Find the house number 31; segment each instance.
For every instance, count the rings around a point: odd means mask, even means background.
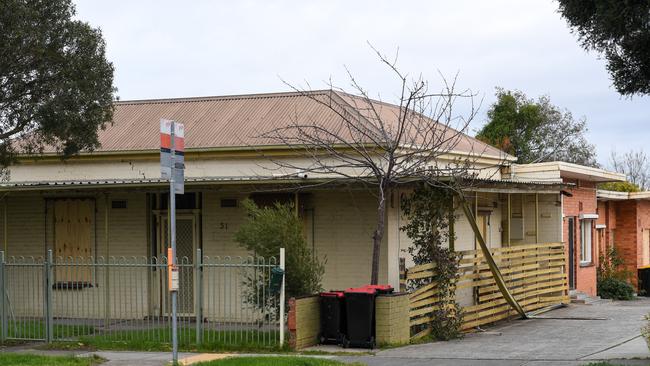
[[[228,223],[221,222],[220,225],[220,229],[223,230],[227,230],[228,228]]]

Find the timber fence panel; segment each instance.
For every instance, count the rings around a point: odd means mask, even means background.
[[[529,312],[556,304],[569,302],[566,266],[563,243],[542,243],[522,245],[492,249],[491,253],[503,276],[506,286],[525,311]],[[497,286],[483,253],[478,249],[458,252],[461,256],[458,278],[454,285],[458,297],[459,291],[471,291],[473,304],[462,307],[463,321],[460,329],[465,331],[515,316],[516,312],[509,305]],[[411,289],[410,298],[410,320],[412,339],[419,338],[431,333],[426,325],[433,319],[432,314],[436,309],[435,305],[438,301],[438,293],[432,278],[435,273],[435,267],[432,263],[419,265],[406,270],[405,278]]]

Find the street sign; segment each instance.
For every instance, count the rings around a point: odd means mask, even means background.
[[[173,176],[174,186],[174,192],[177,194],[184,194],[184,125],[175,121],[164,119],[160,119],[160,156],[161,178],[170,180]]]
[[[173,121],[164,119],[160,119],[160,154],[161,176],[164,179],[171,179],[171,158],[172,154],[171,145],[171,129]]]

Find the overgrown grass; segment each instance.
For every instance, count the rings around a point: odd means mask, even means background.
[[[25,354],[5,353],[0,353],[0,365],[31,366],[40,366],[44,365],[53,366],[89,366],[98,365],[104,362],[104,360],[98,357],[81,357],[77,358],[73,357],[47,356]]]
[[[347,364],[337,361],[325,359],[302,357],[279,356],[275,357],[236,357],[200,363],[196,365],[207,366],[266,366],[270,365],[277,366],[336,366],[340,365],[357,366],[362,366],[363,364],[359,363]]]

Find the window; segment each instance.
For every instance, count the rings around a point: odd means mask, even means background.
[[[581,236],[580,259],[581,263],[585,264],[592,263],[592,228],[593,220],[587,220],[581,220],[580,230]]]

